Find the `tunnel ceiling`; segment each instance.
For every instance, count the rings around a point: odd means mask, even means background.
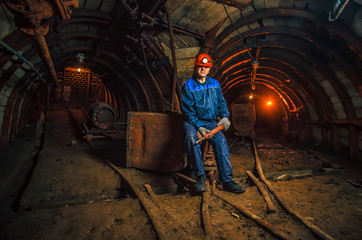
[[[45,38],[57,73],[61,73],[66,66],[74,66],[78,64],[77,54],[81,53],[85,55],[83,66],[90,69],[104,81],[109,102],[113,103],[125,121],[127,111],[164,111],[170,109],[173,91],[173,74],[172,45],[174,43],[177,72],[176,97],[182,84],[192,75],[194,58],[199,53],[208,53],[212,56],[214,65],[212,76],[220,82],[225,96],[229,104],[243,102],[246,94],[252,93],[256,96],[272,95],[282,106],[285,119],[294,113],[303,113],[311,122],[322,125],[327,123],[340,124],[356,123],[360,127],[362,116],[362,37],[362,14],[361,1],[344,1],[338,6],[334,0],[202,0],[160,0],[156,1],[138,0],[83,0],[71,11],[69,19],[61,19],[56,11],[48,20],[50,29]],[[26,97],[37,98],[36,89],[44,87],[38,76],[30,67],[7,50],[2,48],[0,57],[2,94],[7,97],[2,104],[5,110],[8,99],[19,108]],[[46,79],[49,74],[34,45],[34,37],[24,34],[17,19],[18,12],[9,10],[9,1],[3,0],[1,6],[1,41],[23,54]],[[170,36],[168,11],[171,15],[172,31]],[[12,119],[17,111],[13,109],[8,118]],[[71,1],[54,1],[63,4]],[[17,97],[22,92],[24,97]],[[20,117],[20,110],[16,117]]]

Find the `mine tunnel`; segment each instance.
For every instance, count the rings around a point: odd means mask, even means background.
[[[242,156],[243,148],[252,149],[251,141],[257,142],[261,150],[261,158],[272,154],[273,161],[264,160],[267,168],[274,173],[280,170],[293,179],[291,172],[315,168],[298,166],[293,169],[277,169],[292,164],[290,160],[280,160],[289,154],[289,150],[275,155],[267,149],[281,150],[284,145],[269,145],[264,139],[273,139],[280,144],[284,143],[322,161],[317,163],[323,167],[334,166],[329,175],[343,178],[348,166],[355,175],[348,185],[358,190],[354,203],[357,213],[343,217],[352,221],[362,222],[361,179],[360,171],[362,158],[362,0],[168,0],[60,0],[18,1],[0,0],[0,147],[2,215],[0,225],[1,239],[122,239],[114,235],[100,236],[95,227],[84,234],[95,234],[87,238],[69,226],[68,234],[47,226],[41,229],[42,220],[23,216],[39,209],[53,209],[112,199],[130,198],[123,185],[124,176],[118,177],[111,167],[144,172],[128,172],[131,176],[146,175],[158,194],[175,193],[174,182],[167,174],[178,172],[186,173],[189,167],[184,155],[181,106],[182,85],[194,75],[195,59],[199,54],[205,53],[211,56],[213,64],[209,76],[219,82],[230,113],[231,127],[224,134],[229,144],[234,174],[246,186],[244,170],[255,170]],[[361,229],[339,230],[326,223],[322,227],[337,239],[358,239]],[[123,239],[162,239],[151,227]],[[224,234],[220,233],[215,239],[238,239],[231,230]],[[194,228],[190,230],[196,240],[200,233]],[[114,220],[113,226],[121,227],[121,220]],[[15,234],[24,222],[30,224]],[[73,186],[80,184],[80,190],[67,185],[67,180]],[[262,239],[253,232],[250,239]],[[105,228],[113,234],[111,224]],[[129,233],[127,229],[118,230],[124,234]],[[58,238],[50,234],[58,231]],[[343,220],[338,226],[345,228]],[[46,235],[40,230],[49,230]],[[36,187],[37,182],[45,185]]]

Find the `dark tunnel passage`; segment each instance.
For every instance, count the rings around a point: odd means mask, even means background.
[[[263,157],[271,155],[275,158],[266,162],[271,169],[294,163],[288,157],[300,154],[305,164],[311,156],[310,150],[336,157],[342,162],[353,166],[362,164],[362,0],[113,0],[0,0],[0,167],[5,173],[0,185],[1,198],[11,196],[21,205],[19,195],[26,194],[26,187],[20,187],[31,182],[31,173],[38,164],[47,177],[50,186],[57,185],[51,180],[56,171],[68,173],[75,169],[79,171],[70,178],[71,184],[84,184],[76,194],[82,194],[79,201],[95,196],[102,200],[123,198],[125,194],[118,184],[119,179],[103,167],[99,170],[97,157],[109,157],[116,166],[132,167],[149,170],[174,171],[187,168],[184,154],[181,121],[181,93],[183,84],[195,74],[195,58],[203,52],[211,56],[213,66],[209,75],[219,82],[230,113],[231,128],[225,132],[239,179],[247,168],[241,164],[248,161],[252,146],[236,144],[240,137],[260,140]],[[116,186],[100,197],[86,188],[93,184],[98,192],[101,179],[84,177],[82,173],[99,175]],[[301,151],[287,150],[278,141],[300,147]],[[160,163],[147,165],[147,157],[163,159]],[[48,163],[63,165],[58,169],[44,170]],[[54,192],[49,191],[38,200],[43,204]],[[340,186],[331,180],[320,181],[324,184]],[[147,153],[162,148],[162,152],[153,155]],[[82,144],[88,144],[89,149],[84,150]],[[315,190],[309,187],[306,195]],[[270,141],[263,144],[264,136]],[[0,237],[3,231],[0,221]],[[75,158],[66,162],[68,156]],[[101,150],[96,154],[91,149]],[[247,147],[244,151],[236,148]],[[118,220],[113,225],[121,225]],[[50,138],[51,132],[56,138]]]
[[[47,105],[46,93],[50,92],[49,101],[81,106],[87,111],[92,104],[102,101],[115,109],[117,121],[126,122],[128,111],[158,112],[179,111],[179,95],[182,84],[193,74],[193,59],[199,53],[210,53],[215,64],[211,76],[220,82],[229,107],[237,103],[255,102],[256,106],[256,127],[267,128],[280,135],[296,138],[299,143],[306,144],[314,143],[332,151],[346,151],[351,159],[358,159],[361,154],[361,120],[362,114],[361,91],[361,7],[358,1],[348,1],[342,6],[329,1],[243,1],[242,3],[213,1],[211,5],[197,1],[196,8],[221,14],[205,17],[203,21],[198,21],[201,11],[192,12],[190,5],[192,1],[171,1],[164,7],[165,1],[157,1],[152,4],[147,1],[110,1],[98,3],[90,1],[70,1],[62,8],[46,1],[35,3],[2,1],[1,79],[3,116],[1,138],[1,148],[5,149],[8,141],[14,141],[25,126],[38,118]],[[270,97],[274,104],[266,108],[262,105]],[[256,97],[252,101],[247,97],[251,93]],[[336,20],[326,14],[332,11]],[[27,9],[27,4],[33,8]]]
[[[255,98],[256,118],[256,123],[255,127],[256,129],[261,128],[269,131],[273,134],[279,134],[277,133],[283,132],[283,122],[285,118],[285,116],[283,113],[282,109],[282,105],[276,99],[272,97],[268,97],[268,95],[265,95],[267,96],[259,100]]]
[[[62,101],[70,105],[78,105],[87,110],[95,102],[103,102],[115,109],[117,121],[126,122],[129,111],[162,112],[179,110],[179,94],[182,84],[193,75],[193,58],[199,53],[209,53],[214,59],[213,77],[220,82],[229,107],[237,103],[250,102],[246,95],[255,95],[257,127],[272,129],[274,133],[297,139],[299,143],[307,144],[313,142],[333,151],[346,150],[350,159],[357,159],[361,154],[361,71],[360,2],[351,0],[345,7],[336,5],[331,1],[270,1],[245,1],[239,4],[230,2],[226,5],[214,0],[210,6],[197,1],[197,8],[207,11],[224,13],[213,17],[205,17],[205,21],[197,21],[199,12],[189,15],[191,1],[172,1],[164,8],[165,1],[157,1],[153,4],[147,1],[110,1],[98,3],[70,1],[64,9],[46,2],[34,3],[2,1],[2,25],[1,80],[3,110],[1,144],[3,150],[9,141],[13,141],[26,125],[38,118],[47,105],[46,93],[50,91],[50,102]],[[328,20],[327,12],[339,7],[334,13],[338,20]],[[273,99],[273,105],[268,108],[262,106],[268,97]],[[175,67],[177,75],[173,75],[174,63]],[[169,28],[169,18],[173,27]],[[32,8],[26,9],[28,3]]]

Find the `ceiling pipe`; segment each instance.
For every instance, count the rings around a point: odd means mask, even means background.
[[[30,61],[29,61],[19,52],[12,48],[8,45],[2,41],[0,39],[0,45],[18,57],[33,70],[42,82],[47,83],[42,76],[33,65]]]
[[[345,0],[342,4],[342,2],[341,0],[337,0],[333,8],[332,13],[330,10],[329,15],[329,21],[331,22],[337,20],[340,15],[347,4],[348,4],[349,0]]]
[[[130,5],[126,0],[122,0],[121,2],[123,5],[131,15],[134,21],[135,20],[137,19],[137,14],[139,7],[139,6],[138,2],[134,0],[129,2],[132,3],[133,3],[134,6],[130,6]]]
[[[206,34],[197,32],[183,27],[176,24],[172,24],[174,32],[177,32],[186,35],[191,36],[199,40],[202,40],[204,37],[205,39]],[[168,24],[165,23],[159,20],[155,19],[155,24],[163,28],[168,28]]]
[[[71,8],[79,6],[77,0],[71,0],[67,1],[61,0],[48,1],[44,0],[36,1],[19,1],[15,2],[10,0],[2,0],[10,11],[15,14],[15,23],[19,30],[31,38],[35,44],[44,65],[45,65],[50,76],[56,86],[58,93],[60,90],[60,86],[51,56],[44,36],[49,32],[49,24],[47,19],[57,16],[63,21],[69,19],[72,11]]]
[[[60,89],[60,85],[57,76],[52,59],[46,42],[44,36],[41,36],[37,38],[32,38],[33,42],[34,42],[37,49],[42,60],[44,65],[46,66],[47,70],[55,84],[57,89]]]

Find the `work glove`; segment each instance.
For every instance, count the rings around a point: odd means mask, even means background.
[[[218,126],[222,124],[223,126],[224,124],[224,129],[226,132],[229,128],[231,123],[228,119],[229,118],[222,118],[218,124],[216,125]]]
[[[207,133],[209,133],[211,131],[203,127],[200,127],[198,130],[201,134],[203,136]]]

